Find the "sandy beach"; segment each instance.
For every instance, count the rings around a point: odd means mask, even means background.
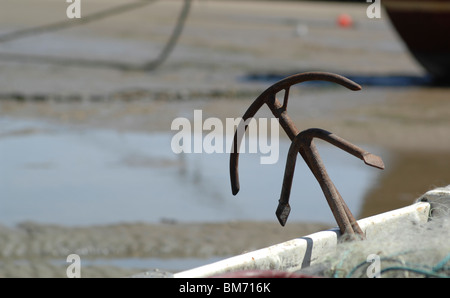
[[[333,132],[355,143],[380,148],[389,153],[386,169],[366,196],[360,218],[407,205],[431,188],[450,184],[448,168],[450,164],[450,90],[446,87],[429,85],[425,72],[409,53],[383,13],[381,19],[369,19],[366,15],[367,4],[344,4],[324,2],[242,1],[193,1],[178,41],[165,62],[152,71],[140,70],[134,67],[153,61],[161,52],[169,38],[183,5],[182,1],[151,1],[146,6],[100,20],[40,34],[32,34],[0,43],[0,117],[18,120],[42,121],[56,127],[63,126],[79,130],[106,129],[123,133],[134,132],[146,133],[169,132],[173,118],[192,115],[193,110],[201,109],[205,117],[240,117],[257,96],[280,78],[300,72],[313,71],[330,71],[350,78],[362,85],[362,91],[354,92],[327,84],[308,84],[292,88],[289,103],[289,114],[298,128],[320,127]],[[0,217],[0,277],[66,277],[65,257],[70,253],[79,253],[82,259],[111,258],[153,258],[160,259],[225,257],[256,249],[328,228],[331,226],[320,222],[290,222],[285,228],[274,222],[181,223],[176,220],[159,223],[136,222],[74,227],[27,221],[13,227],[4,225]],[[66,3],[57,0],[5,2],[0,9],[0,36],[59,22],[77,22],[66,18]],[[132,275],[152,268],[92,264],[82,268],[82,277],[118,277]],[[98,0],[82,3],[82,18],[119,5],[123,1]],[[19,136],[35,136],[42,132],[32,129],[0,130],[0,141]],[[353,26],[349,28],[340,27],[335,20],[342,13],[352,16]],[[118,69],[111,61],[131,66],[128,70]],[[272,117],[268,108],[257,113],[261,117]],[[88,61],[105,61],[102,67]]]

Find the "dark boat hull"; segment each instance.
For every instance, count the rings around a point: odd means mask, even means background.
[[[438,79],[450,80],[450,0],[383,0],[382,2],[393,25],[401,37],[412,54],[423,67],[434,77]]]

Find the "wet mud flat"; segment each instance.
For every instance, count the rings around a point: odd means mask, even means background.
[[[69,254],[78,253],[82,262],[81,277],[115,277],[128,276],[156,268],[173,272],[179,271],[233,255],[260,248],[332,227],[334,223],[305,223],[289,221],[285,227],[280,227],[274,215],[277,194],[281,187],[281,182],[274,183],[273,196],[258,199],[261,205],[273,203],[273,208],[256,212],[261,216],[266,216],[269,220],[250,222],[185,223],[174,217],[163,218],[153,215],[157,210],[141,208],[151,222],[137,223],[132,219],[114,224],[91,224],[83,227],[63,224],[47,224],[40,222],[23,221],[17,224],[2,226],[0,240],[1,261],[0,275],[6,277],[65,277],[68,264],[65,260]],[[409,205],[420,195],[433,187],[449,183],[448,162],[450,154],[446,149],[448,125],[447,109],[443,109],[445,93],[434,90],[429,94],[435,94],[437,104],[433,104],[433,99],[423,102],[419,100],[424,93],[416,91],[418,98],[410,97],[396,101],[392,96],[389,109],[385,106],[360,107],[360,118],[349,122],[346,118],[336,117],[325,119],[309,118],[327,125],[358,144],[384,144],[381,151],[374,150],[383,157],[387,166],[386,170],[376,174],[376,178],[362,194],[363,200],[352,210],[358,218]],[[174,116],[183,110],[182,106],[203,108],[214,116],[238,115],[238,111],[227,112],[226,100],[215,100],[188,102],[167,101],[157,102],[159,108],[144,110],[149,101],[92,103],[85,102],[80,105],[72,103],[2,101],[2,115],[23,121],[43,121],[50,130],[33,125],[7,131],[0,137],[0,141],[32,138],[49,135],[57,124],[70,128],[89,136],[85,131],[100,128],[120,132],[126,135],[137,132],[144,134],[155,132],[161,109],[174,112]],[[305,197],[304,193],[294,191],[292,216],[302,218],[303,208],[318,215],[328,211],[320,190],[314,189],[315,181],[310,185],[298,180],[295,185],[305,191],[312,191],[312,196]],[[155,168],[160,171],[177,165],[178,161],[151,158],[138,154],[126,157],[121,161],[128,167],[140,169]],[[242,208],[248,205],[248,199],[244,197],[231,197],[225,167],[217,170],[223,172],[222,187],[214,192],[207,192],[215,203],[220,198]],[[27,162],[25,170],[31,172],[50,172],[59,167],[54,159],[49,162]],[[383,135],[365,121],[367,116],[385,127]],[[198,183],[196,172],[188,169],[185,183]],[[254,191],[252,184],[258,182],[243,178],[243,190]],[[72,219],[82,225],[84,212],[74,213]],[[148,184],[149,173],[138,173],[143,185]],[[332,111],[328,115],[346,114],[343,106]],[[105,198],[104,206],[113,215],[112,203]],[[346,195],[350,190],[339,184],[340,191]],[[327,98],[327,92],[320,91],[317,98]],[[318,207],[307,207],[312,202],[324,203]],[[4,219],[10,217],[7,209],[2,211]],[[308,124],[305,116],[297,122]],[[234,99],[236,106],[245,104],[239,100]],[[243,175],[252,167],[242,167]],[[299,168],[296,176],[301,177],[303,169]],[[366,132],[371,131],[375,132],[370,139]],[[213,204],[202,199],[199,204]],[[421,113],[425,108],[429,112],[428,116]],[[4,177],[11,176],[7,172],[1,171]],[[346,109],[355,110],[353,104]],[[390,140],[385,139],[386,135],[392,135]],[[153,201],[155,197],[149,196],[148,201]],[[422,125],[416,124],[418,120],[422,119]],[[168,119],[159,117],[162,123]],[[332,216],[330,212],[327,217],[332,221]],[[255,166],[261,173],[264,169]],[[411,125],[418,129],[411,131]],[[83,200],[80,192],[80,206]],[[243,156],[244,163],[249,157]]]
[[[163,223],[159,224],[137,223],[129,223],[80,227],[69,227],[28,222],[24,222],[14,227],[0,226],[1,248],[0,277],[67,277],[66,270],[71,263],[65,261],[70,254],[79,254],[81,262],[81,277],[123,277],[154,269],[171,272],[175,272],[190,268],[183,267],[183,259],[194,259],[192,267],[213,258],[219,259],[275,244],[298,236],[312,233],[330,227],[324,224],[302,223],[291,223],[284,229],[274,222],[185,223]],[[114,260],[127,259],[135,259],[133,266],[116,266]],[[164,265],[164,261],[172,259],[179,260],[180,265],[169,263]],[[154,259],[153,264],[145,259],[149,258]],[[263,230],[264,237],[260,237]]]
[[[300,86],[291,90],[289,113],[298,128],[321,127],[363,147],[372,147],[385,161],[386,169],[378,174],[361,196],[358,218],[411,204],[418,197],[431,188],[450,184],[450,105],[448,88],[427,85],[426,76],[396,36],[385,17],[377,21],[366,19],[366,4],[356,6],[347,4],[246,1],[240,5],[225,1],[195,1],[178,45],[166,63],[154,72],[124,71],[112,68],[90,68],[42,61],[38,55],[55,56],[59,59],[108,59],[137,64],[157,56],[170,33],[181,7],[180,1],[157,1],[147,8],[87,26],[0,44],[0,117],[34,123],[46,123],[44,128],[33,124],[16,129],[0,130],[0,142],[51,135],[55,127],[85,133],[99,129],[123,133],[170,133],[171,122],[177,117],[192,117],[194,109],[202,109],[204,117],[239,118],[254,99],[273,82],[270,74],[284,75],[313,70],[330,71],[349,76],[362,85],[363,91],[353,92],[325,84]],[[285,227],[280,227],[271,208],[267,213],[272,220],[206,222],[202,223],[183,222],[178,218],[149,217],[150,223],[131,219],[121,222],[83,225],[81,215],[76,224],[51,223],[23,219],[11,225],[0,219],[0,277],[66,277],[67,255],[74,253],[81,255],[81,277],[123,277],[156,268],[172,271],[181,270],[183,260],[194,260],[186,267],[193,267],[210,260],[237,254],[312,233],[335,225],[327,223],[289,221]],[[30,9],[23,10],[23,5],[12,2],[1,13],[2,31],[12,31],[63,19],[66,7],[55,0],[42,3],[29,2]],[[173,164],[171,160],[142,158],[140,147],[136,155],[123,159],[125,164],[140,168],[155,168],[162,171]],[[309,198],[297,196],[298,206],[291,213],[303,207],[311,213],[319,212],[306,206],[309,201],[326,202],[319,189]],[[56,165],[51,162],[27,162],[24,167],[27,172],[52,171]],[[335,19],[342,12],[351,13],[356,24],[353,28],[343,29],[336,26]],[[83,12],[98,11],[121,1],[101,1],[83,7]],[[371,78],[386,80],[398,74],[408,80],[387,85]],[[187,183],[194,185],[199,176],[188,174]],[[25,60],[11,59],[11,53],[25,56]],[[281,187],[279,182],[275,186],[273,204]],[[272,117],[268,110],[262,110],[259,117]],[[229,193],[228,180],[223,180],[224,192]],[[0,213],[5,220],[10,210],[4,208]],[[223,193],[214,192],[212,198],[223,198]],[[4,181],[11,175],[0,169]],[[343,194],[353,190],[337,186]],[[244,198],[232,198],[237,206]],[[313,188],[298,181],[299,187]],[[41,5],[39,14],[33,13]],[[116,260],[125,260],[120,266]]]

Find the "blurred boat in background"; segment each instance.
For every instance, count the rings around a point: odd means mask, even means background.
[[[394,27],[407,46],[409,50],[419,63],[437,80],[444,83],[450,83],[450,0],[383,0],[382,2],[391,21]]]

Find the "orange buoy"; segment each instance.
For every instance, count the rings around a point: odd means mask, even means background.
[[[343,28],[351,27],[353,25],[353,21],[350,15],[346,14],[342,13],[344,14],[340,14],[337,19],[337,22],[340,27],[345,27]]]

